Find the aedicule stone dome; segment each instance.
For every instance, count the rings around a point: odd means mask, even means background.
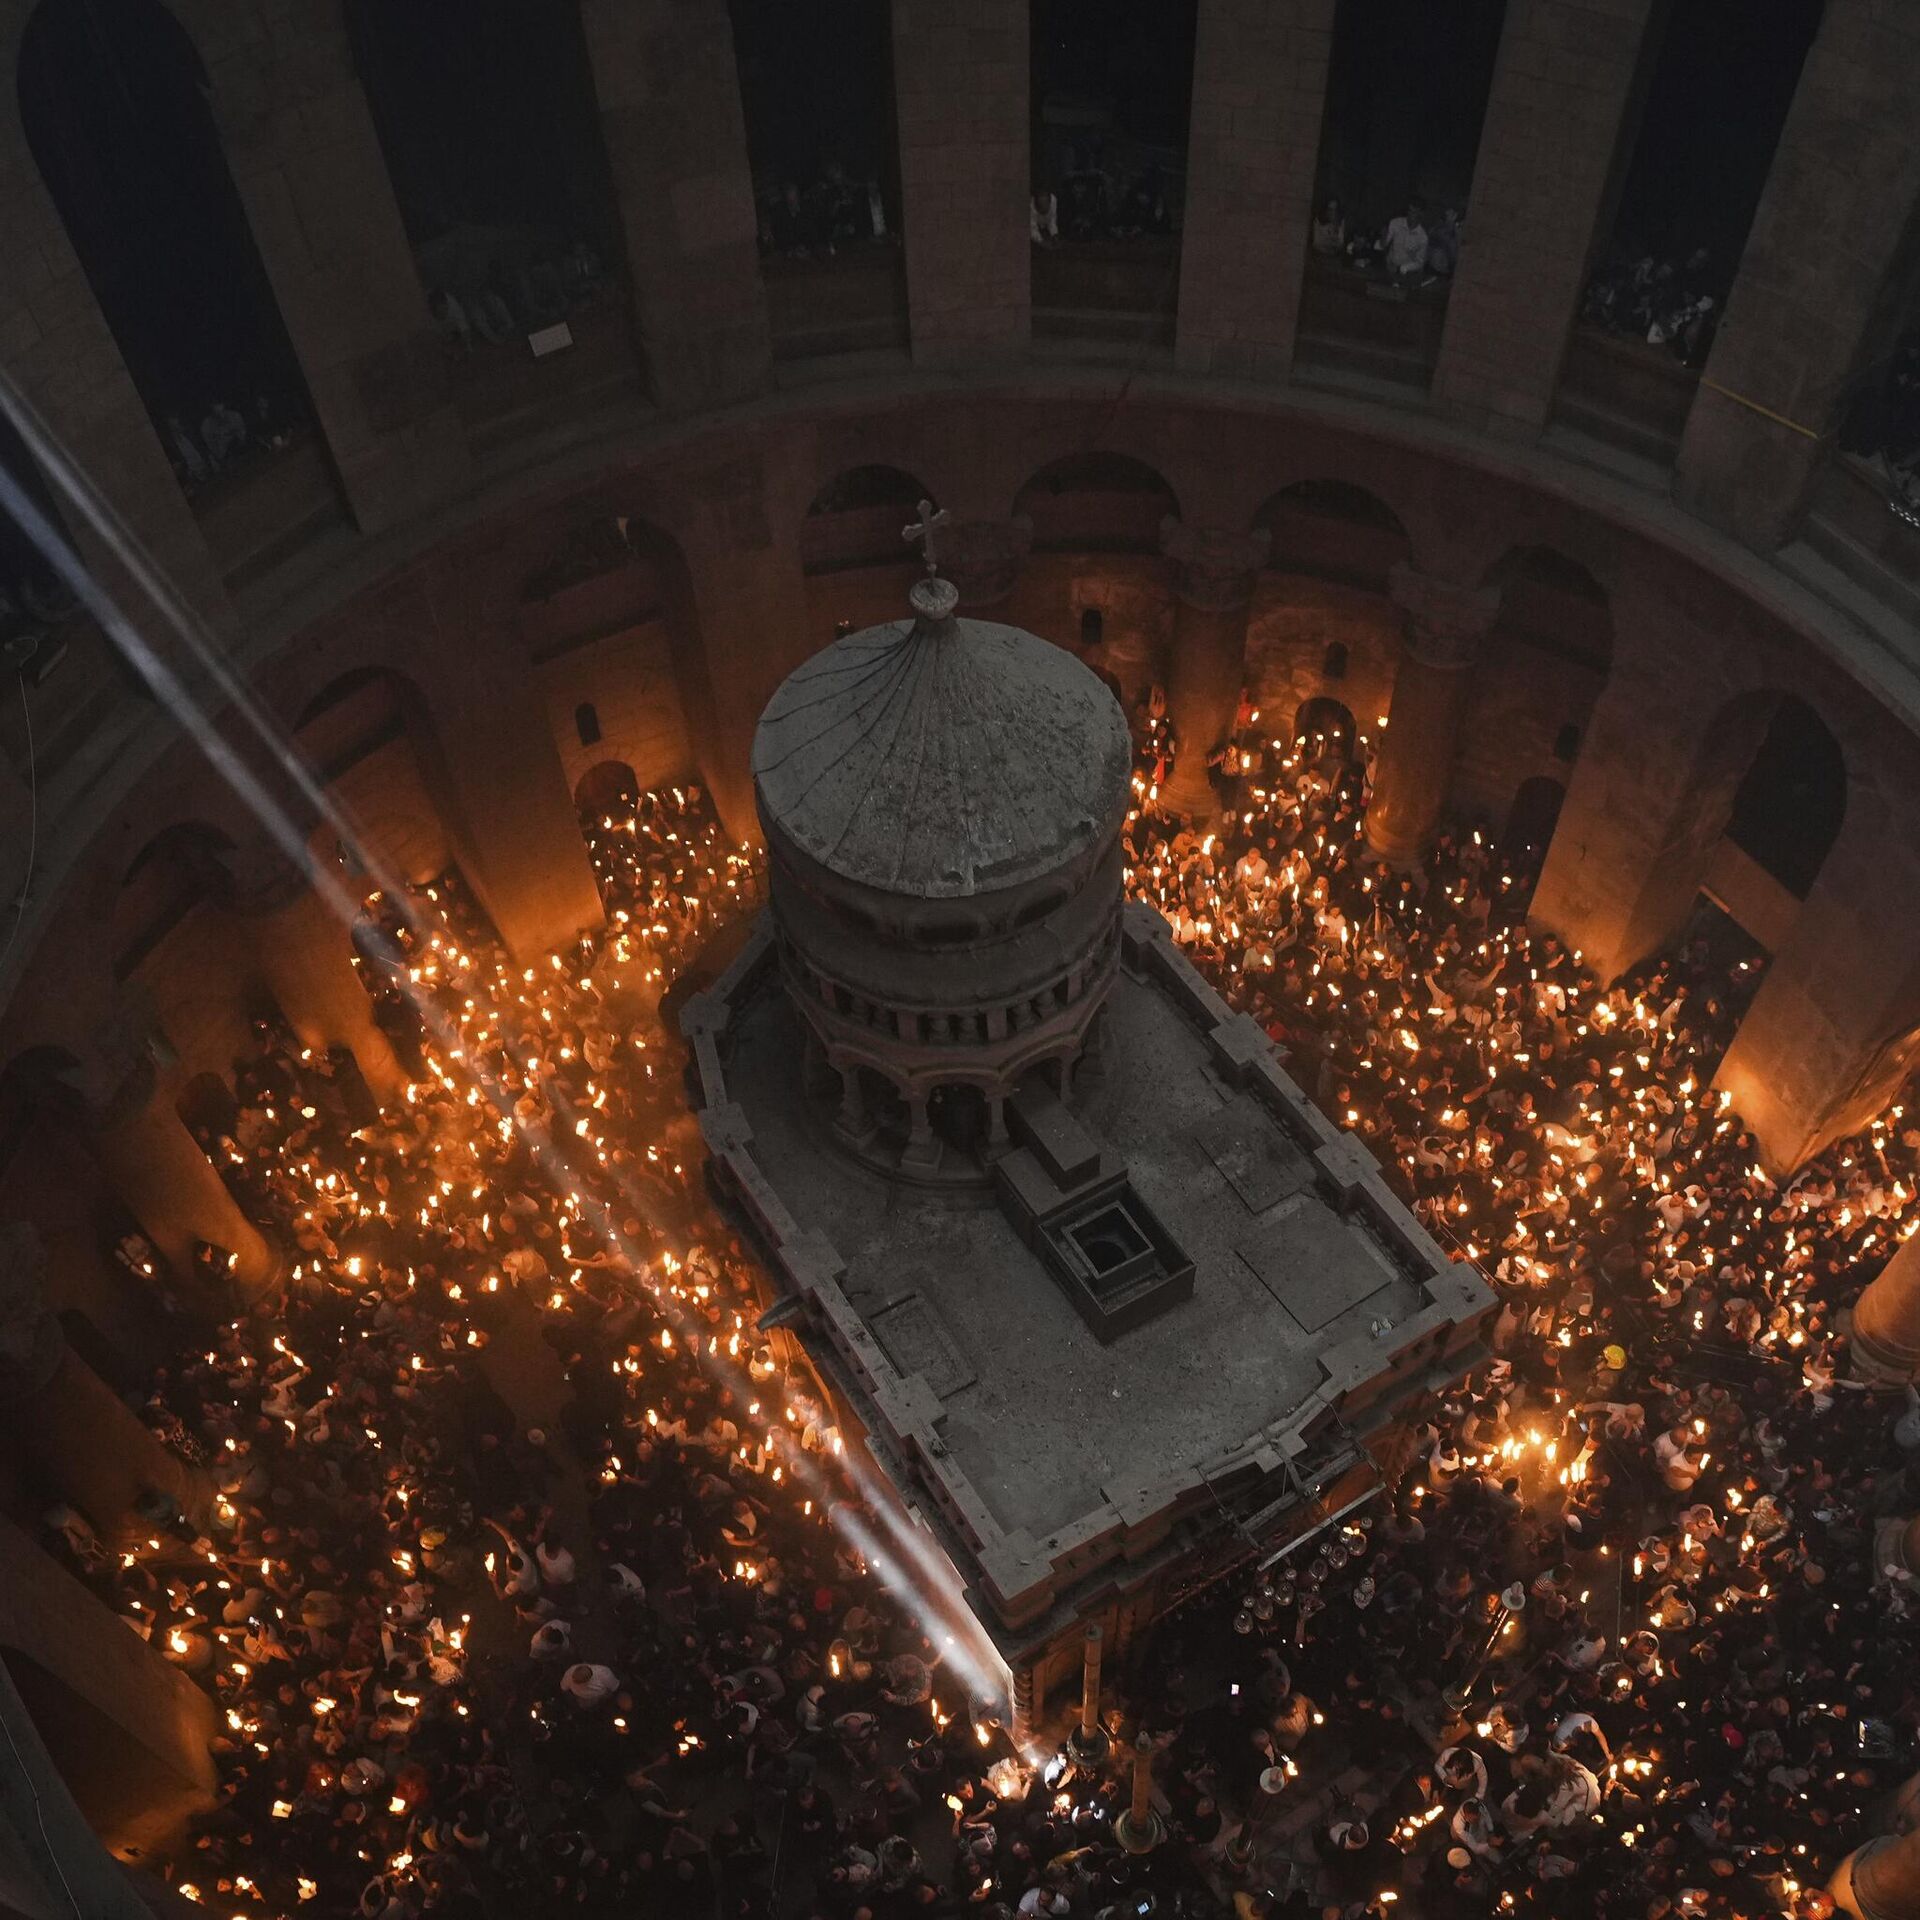
[[[811,1053],[837,1074],[842,1135],[891,1169],[979,1177],[976,1163],[941,1152],[934,1136],[983,1148],[1004,1139],[1003,1105],[1024,1076],[1041,1068],[1064,1093],[1114,973],[1122,895],[1120,834],[1129,804],[1131,751],[1125,718],[1110,691],[1068,652],[1013,627],[955,617],[954,587],[933,577],[913,589],[914,619],[845,636],[797,669],[772,696],[754,739],[756,797],[768,848],[773,915],[787,988],[805,1020]]]
[[[787,842],[826,872],[858,886],[916,901],[987,896],[1054,873],[1118,830],[1127,806],[1131,749],[1124,715],[1107,688],[1071,654],[1018,628],[954,616],[954,589],[931,579],[915,590],[916,619],[846,635],[802,665],[777,690],[761,718],[752,750],[758,807],[770,842]]]

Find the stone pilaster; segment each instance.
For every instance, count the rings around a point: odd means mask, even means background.
[[[170,1453],[101,1378],[68,1345],[46,1287],[46,1250],[36,1229],[22,1220],[0,1225],[0,1416],[22,1456],[32,1461],[44,1482],[85,1513],[104,1539],[113,1541],[126,1527],[144,1493],[163,1493],[196,1522],[205,1522],[213,1492],[203,1478]]]
[[[1920,13],[1879,0],[1829,0],[1788,115],[1725,313],[1687,423],[1676,471],[1676,496],[1688,509],[1754,547],[1769,551],[1793,535],[1840,411],[1847,383],[1873,330],[1881,294],[1906,245],[1920,199],[1920,143],[1914,140],[1912,102],[1920,88]]]
[[[627,262],[649,386],[657,404],[672,412],[695,412],[751,395],[765,387],[772,369],[768,317],[757,252],[757,226],[731,26],[725,0],[582,0],[582,24],[594,74],[605,144],[624,230]]]
[[[1198,16],[1175,358],[1182,371],[1249,379],[1284,380],[1289,372],[1308,244],[1335,0],[1201,0]]]
[[[1920,1240],[1904,1240],[1884,1269],[1865,1287],[1854,1305],[1851,1333],[1854,1371],[1859,1377],[1885,1385],[1920,1380]]]
[[[364,93],[353,69],[343,8],[316,0],[270,10],[236,9],[221,0],[187,0],[180,9],[208,66],[213,109],[232,172],[353,519],[363,532],[378,532],[449,497],[470,465],[466,438],[453,406],[445,357],[433,327]]]
[[[1870,1839],[1843,1860],[1828,1885],[1838,1910],[1856,1920],[1920,1920],[1920,1827],[1909,1826]]]
[[[407,1079],[390,1043],[373,1019],[372,1003],[353,964],[350,935],[309,874],[276,859],[270,872],[246,875],[227,906],[227,914],[258,977],[303,1045],[317,1051],[346,1046],[373,1094],[383,1101],[400,1097]]]
[[[1490,431],[1531,438],[1547,421],[1571,327],[1581,301],[1610,177],[1622,135],[1654,0],[1509,0],[1474,175],[1461,255],[1450,294],[1433,391],[1440,407]]]
[[[1167,698],[1179,745],[1175,771],[1160,801],[1172,813],[1193,817],[1210,815],[1217,804],[1207,771],[1208,758],[1226,741],[1244,680],[1247,619],[1254,583],[1270,549],[1269,533],[1193,528],[1169,516],[1161,525],[1162,549],[1173,562],[1176,605]]]
[[[1028,219],[1030,184],[1028,0],[892,0],[893,54],[912,352],[917,365],[948,368],[1001,359],[1025,350],[1031,303]]]
[[[1398,862],[1417,858],[1439,823],[1454,762],[1459,726],[1480,644],[1498,615],[1499,595],[1495,589],[1460,587],[1426,576],[1407,566],[1396,566],[1390,577],[1390,593],[1403,614],[1403,649],[1395,680],[1387,730],[1380,747],[1366,822],[1367,845],[1381,858]]]

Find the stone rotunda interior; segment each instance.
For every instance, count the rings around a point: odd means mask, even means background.
[[[431,0],[243,9],[202,0],[4,0],[0,65],[0,1004],[0,1914],[884,1920],[1041,1915],[1920,1917],[1920,1122],[1920,142],[1920,12],[1841,0]]]

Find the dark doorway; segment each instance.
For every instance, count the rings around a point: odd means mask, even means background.
[[[295,438],[312,418],[305,384],[225,157],[208,100],[208,76],[187,33],[158,0],[42,0],[22,36],[18,83],[22,121],[31,150],[136,387],[184,487],[194,493],[221,471]]]
[[[1756,754],[1736,791],[1726,832],[1729,839],[1799,899],[1808,896],[1844,819],[1848,780],[1839,744],[1819,716],[1801,700],[1787,695],[1775,710]]]

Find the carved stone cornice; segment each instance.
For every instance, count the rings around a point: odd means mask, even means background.
[[[1403,563],[1390,569],[1389,595],[1403,613],[1405,643],[1412,657],[1437,670],[1458,671],[1471,665],[1484,638],[1498,618],[1502,598],[1498,588],[1460,586],[1435,578]]]
[[[1175,562],[1175,591],[1182,602],[1204,612],[1234,612],[1248,605],[1258,573],[1268,558],[1272,535],[1266,530],[1195,528],[1169,514],[1160,526],[1162,551]]]

